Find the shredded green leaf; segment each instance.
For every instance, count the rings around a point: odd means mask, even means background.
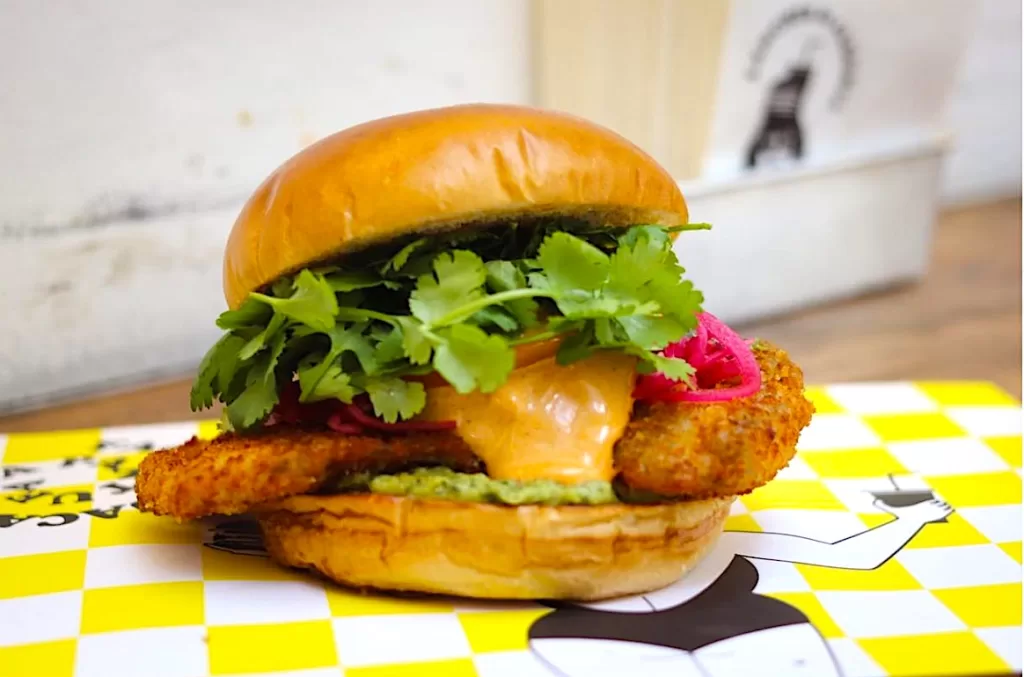
[[[555,221],[530,228],[507,224],[498,230],[418,239],[355,266],[325,265],[302,270],[250,295],[238,309],[224,312],[216,322],[225,333],[203,358],[190,395],[193,410],[210,407],[216,399],[226,404],[225,425],[240,431],[261,424],[277,404],[280,386],[297,380],[301,402],[335,399],[348,404],[361,395],[368,397],[377,416],[388,423],[410,419],[422,411],[427,396],[422,384],[405,377],[436,372],[459,392],[492,392],[504,383],[515,366],[515,346],[539,340],[559,338],[558,363],[569,364],[605,349],[637,356],[641,373],[659,372],[685,380],[694,372],[685,361],[661,356],[658,351],[695,329],[703,298],[687,279],[673,252],[670,232],[704,229],[704,223],[669,228],[644,224],[623,230],[573,228]]]

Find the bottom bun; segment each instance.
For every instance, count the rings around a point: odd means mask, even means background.
[[[498,599],[557,599],[591,601],[647,592],[667,586],[684,575],[708,552],[722,531],[733,497],[658,505],[548,506],[511,507],[485,504],[364,494],[295,496],[261,506],[257,513],[270,557],[287,566],[312,569],[337,582],[355,587]]]

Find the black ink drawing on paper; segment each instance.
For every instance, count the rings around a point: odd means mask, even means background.
[[[625,674],[637,669],[646,677],[719,677],[738,674],[791,675],[798,677],[842,677],[842,673],[825,640],[804,612],[783,601],[753,593],[759,579],[758,562],[773,561],[861,571],[875,570],[894,556],[929,523],[945,522],[953,509],[928,490],[901,490],[890,477],[894,489],[874,492],[874,504],[896,519],[832,543],[785,533],[725,531],[712,551],[679,582],[652,593],[591,604],[545,603],[555,610],[536,620],[528,631],[529,649],[553,677],[590,677]],[[256,522],[244,518],[215,521],[204,538],[204,546],[243,555],[266,556]]]
[[[819,70],[817,59],[821,49],[828,47],[834,52],[839,68],[828,84],[830,90],[828,105],[830,110],[837,111],[846,99],[853,84],[855,63],[853,42],[846,26],[829,8],[809,6],[789,8],[767,26],[753,47],[746,74],[748,82],[757,82],[774,61],[768,57],[780,45],[779,50],[791,49],[799,39],[799,54],[789,62],[781,73],[770,80],[762,112],[743,159],[746,169],[770,166],[791,165],[805,157],[808,147],[808,135],[805,115],[807,96]]]
[[[761,124],[747,153],[746,164],[747,168],[791,162],[801,159],[804,154],[805,139],[801,119],[801,111],[812,72],[812,55],[818,44],[815,40],[806,45],[800,57],[783,76],[773,83],[767,97]]]
[[[679,582],[656,592],[600,603],[579,605],[552,603],[555,611],[535,621],[529,632],[530,651],[556,675],[564,677],[625,674],[629,670],[638,670],[647,677],[666,675],[705,677],[742,674],[838,677],[842,674],[824,638],[802,611],[780,600],[755,594],[759,561],[773,561],[863,571],[876,569],[898,553],[926,524],[945,521],[953,509],[928,490],[874,492],[875,504],[896,519],[832,543],[783,533],[726,531],[706,558]]]

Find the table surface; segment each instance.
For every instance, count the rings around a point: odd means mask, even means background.
[[[786,348],[803,367],[809,383],[926,379],[991,380],[1019,398],[1021,394],[1021,201],[1017,199],[962,208],[942,214],[938,222],[930,272],[920,282],[736,328],[745,334],[769,339]],[[215,417],[217,412],[190,413],[188,406],[189,378],[0,418],[0,431],[16,432],[160,422]]]

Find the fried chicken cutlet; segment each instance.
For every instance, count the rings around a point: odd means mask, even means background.
[[[179,447],[150,454],[140,465],[137,492],[141,509],[186,520],[216,514],[239,514],[263,502],[314,491],[334,476],[359,471],[384,472],[416,466],[442,465],[460,472],[478,472],[486,470],[467,444],[453,432],[423,432],[392,436],[345,435],[327,430],[271,427],[258,434],[241,437],[230,433],[209,441],[194,439]],[[803,396],[803,374],[784,352],[763,342],[753,348],[762,372],[762,388],[754,396],[718,403],[637,403],[633,418],[615,449],[615,462],[619,480],[631,490],[675,498],[712,498],[746,493],[770,481],[793,457],[799,432],[809,422],[813,407]]]
[[[805,397],[802,371],[785,352],[765,342],[760,342],[752,348],[761,370],[762,386],[753,396],[715,403],[668,402],[638,403],[631,421],[616,447],[615,459],[620,481],[630,489],[662,496],[695,499],[744,494],[769,482],[793,458],[800,433],[810,422],[814,407]]]
[[[322,429],[307,429],[283,426],[244,436],[228,433],[211,440],[193,439],[178,447],[151,453],[140,463],[136,489],[140,509],[185,520],[212,515],[240,514],[259,503],[313,491],[326,480],[339,473],[364,471],[381,472],[417,465],[443,465],[462,472],[474,472],[482,469],[479,460],[461,439],[450,433],[418,433],[414,435],[387,437],[345,435]]]

